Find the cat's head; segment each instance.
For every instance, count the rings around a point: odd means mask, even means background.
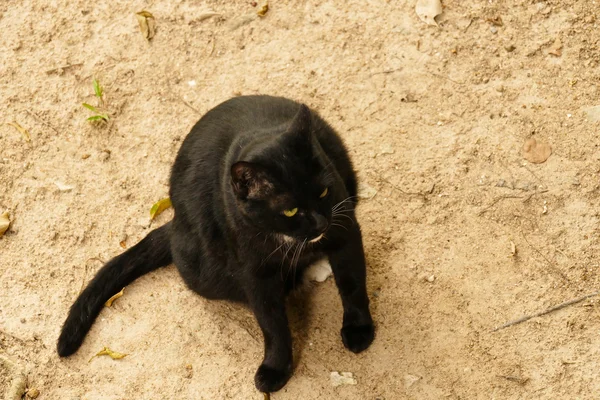
[[[278,234],[287,241],[305,241],[316,242],[323,237],[331,223],[333,202],[335,195],[337,173],[316,139],[312,130],[311,115],[310,111],[305,105],[301,105],[300,109],[290,124],[282,128],[275,138],[264,143],[255,144],[242,161],[237,162],[231,166],[231,185],[241,213],[253,224],[262,231],[266,233]]]

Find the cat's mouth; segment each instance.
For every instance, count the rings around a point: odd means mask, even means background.
[[[298,239],[284,234],[285,235],[281,235],[281,240],[284,242],[288,243],[292,243],[302,241],[302,239]],[[308,238],[307,238],[303,240],[307,240],[310,243],[316,243],[320,241],[324,236],[325,232],[322,233],[312,239],[308,240]]]
[[[321,240],[324,236],[323,232],[322,234],[321,234],[315,238],[310,240],[309,242],[311,243],[315,243]]]

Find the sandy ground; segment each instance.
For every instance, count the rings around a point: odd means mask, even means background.
[[[0,3],[0,122],[16,121],[31,133],[30,143],[12,126],[0,125],[0,211],[10,210],[13,225],[0,241],[0,355],[15,361],[27,374],[29,388],[41,391],[38,399],[263,399],[254,387],[253,376],[263,354],[260,332],[248,310],[225,303],[207,301],[187,290],[172,265],[132,284],[112,307],[104,310],[77,355],[62,361],[55,352],[55,342],[69,306],[102,263],[134,243],[173,215],[169,210],[149,225],[149,206],[166,195],[169,169],[183,138],[202,113],[233,95],[263,93],[292,97],[315,107],[344,136],[370,199],[363,201],[359,211],[369,263],[369,289],[378,336],[369,350],[357,356],[345,350],[340,339],[341,305],[332,279],[307,289],[290,302],[297,364],[294,378],[272,399],[592,399],[600,393],[600,298],[594,298],[495,333],[491,328],[599,289],[600,125],[581,110],[600,104],[600,17],[598,0],[505,1],[445,0],[439,28],[423,24],[414,13],[414,1],[272,1],[266,18],[259,18],[249,1],[159,1],[5,0]],[[97,77],[104,86],[110,124],[89,124],[82,102],[95,103],[91,78]],[[551,145],[554,153],[542,165],[527,162],[520,150],[529,137]],[[156,15],[157,33],[150,43],[141,36],[134,13],[144,8]],[[353,372],[358,385],[332,388],[330,371]],[[87,361],[104,346],[130,355],[120,361],[102,357]],[[9,385],[8,369],[2,365],[1,391]],[[220,14],[206,19],[209,9]]]

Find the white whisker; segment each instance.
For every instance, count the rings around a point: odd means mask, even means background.
[[[331,225],[332,226],[337,226],[343,228],[347,231],[348,229],[347,227],[341,224],[336,223],[332,222]]]
[[[350,215],[342,214],[337,214],[333,216],[332,215],[332,220],[334,220],[336,216],[337,217],[342,217],[346,218],[352,222],[354,225],[355,221],[352,217],[348,216]],[[341,221],[340,219],[339,221]]]

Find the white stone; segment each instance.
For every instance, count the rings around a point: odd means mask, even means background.
[[[353,374],[350,372],[343,372],[339,373],[335,371],[334,371],[330,373],[330,378],[331,384],[333,387],[337,387],[343,385],[355,385],[358,383],[357,382],[355,378],[353,378]]]

